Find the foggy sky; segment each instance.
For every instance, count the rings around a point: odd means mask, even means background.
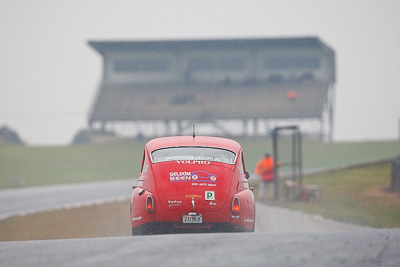
[[[182,0],[157,1],[89,0],[82,1],[76,0],[37,0],[0,0],[0,126],[5,125],[17,131],[22,139],[32,145],[67,145],[79,129],[85,128],[88,114],[101,77],[102,57],[87,45],[87,40],[147,40],[219,38],[259,38],[316,36],[335,50],[337,79],[336,85],[334,141],[396,139],[399,135],[400,103],[399,77],[400,65],[400,1],[392,0],[361,0],[353,1],[339,0],[333,1],[311,0],[244,1],[234,0],[225,1],[211,0],[194,1]]]

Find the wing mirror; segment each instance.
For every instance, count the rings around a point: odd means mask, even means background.
[[[249,179],[251,175],[250,176],[250,172],[246,170],[245,173],[246,180],[247,179]]]

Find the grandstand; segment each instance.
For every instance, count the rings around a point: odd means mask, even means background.
[[[316,38],[309,37],[305,38],[206,40],[146,41],[90,41],[89,44],[103,56],[103,76],[89,116],[89,127],[112,128],[114,124],[133,123],[140,121],[164,121],[167,135],[169,121],[178,121],[180,132],[183,122],[198,123],[206,122],[220,129],[221,120],[240,120],[244,122],[251,120],[262,120],[266,121],[279,120],[296,120],[300,123],[305,120],[314,120],[319,123],[321,136],[331,139],[333,127],[335,69],[333,50]]]

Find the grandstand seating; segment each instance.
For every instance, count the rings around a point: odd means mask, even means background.
[[[304,81],[295,83],[264,83],[251,86],[235,85],[196,85],[174,84],[166,86],[158,85],[132,85],[122,84],[104,85],[101,89],[91,115],[91,121],[111,121],[146,120],[191,119],[196,120],[217,119],[282,118],[320,118],[327,98],[328,86],[322,82],[310,81]],[[287,91],[295,90],[298,94],[294,100],[287,97]]]

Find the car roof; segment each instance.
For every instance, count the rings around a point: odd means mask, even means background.
[[[153,139],[149,141],[146,145],[147,148],[150,152],[160,148],[167,147],[190,146],[216,147],[225,149],[230,150],[238,154],[241,149],[241,145],[237,142],[233,140],[225,138],[220,137],[202,136],[195,136],[197,137],[189,136],[172,136],[168,137],[162,137]]]

